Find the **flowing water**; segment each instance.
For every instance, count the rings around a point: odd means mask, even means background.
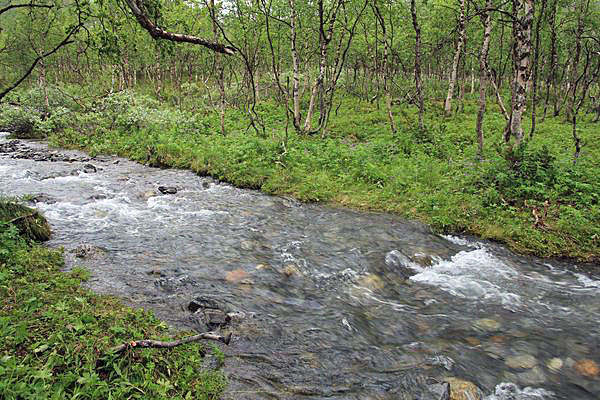
[[[154,310],[159,317],[178,328],[201,329],[197,316],[188,310],[189,301],[199,296],[211,297],[239,315],[230,328],[235,336],[226,351],[225,371],[230,380],[227,399],[418,399],[424,384],[455,377],[476,383],[490,399],[599,399],[600,383],[596,363],[600,363],[600,279],[578,272],[571,265],[516,255],[498,245],[465,238],[437,236],[421,225],[388,214],[360,212],[299,203],[293,200],[240,189],[186,171],[155,169],[114,157],[87,159],[84,153],[48,149],[43,143],[19,143],[19,151],[0,154],[0,195],[46,194],[35,204],[49,219],[54,233],[49,245],[65,247],[67,266],[86,265],[93,275],[87,285],[95,291],[121,296],[128,304]],[[83,244],[101,248],[84,259],[75,256]],[[160,194],[158,186],[176,187],[175,194]],[[518,395],[501,394],[509,381],[522,388],[508,387]]]

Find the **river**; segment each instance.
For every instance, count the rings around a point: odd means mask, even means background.
[[[86,285],[97,292],[120,296],[129,305],[150,309],[175,328],[203,330],[207,321],[187,307],[194,298],[211,298],[234,317],[221,329],[233,332],[233,341],[222,349],[226,352],[225,371],[230,381],[225,399],[430,399],[424,388],[439,382],[459,379],[477,384],[487,399],[599,399],[600,391],[598,364],[600,360],[600,278],[585,274],[567,263],[517,255],[501,246],[471,238],[435,235],[425,226],[389,214],[362,212],[311,204],[237,188],[183,170],[150,168],[121,158],[106,156],[91,158],[83,153],[48,148],[44,143],[14,141],[12,150],[3,138],[4,153],[0,153],[0,195],[42,194],[34,205],[46,215],[54,231],[50,246],[64,246],[67,268],[84,264],[93,276]]]

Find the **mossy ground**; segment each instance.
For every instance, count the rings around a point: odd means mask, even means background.
[[[4,200],[0,218],[0,338],[0,398],[5,399],[166,399],[218,399],[227,383],[221,371],[202,370],[202,356],[212,348],[200,343],[189,344],[171,349],[138,349],[118,356],[107,354],[106,350],[114,345],[133,340],[146,338],[165,339],[168,334],[168,327],[149,312],[127,308],[115,298],[95,294],[81,287],[81,282],[87,279],[89,273],[78,267],[68,273],[61,272],[63,256],[61,251],[43,247],[20,235],[17,227],[6,222],[19,215],[6,212],[8,201]],[[23,206],[17,206],[16,210],[23,211]]]

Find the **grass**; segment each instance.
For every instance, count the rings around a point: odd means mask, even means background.
[[[79,267],[66,274],[62,272],[63,256],[61,251],[43,247],[19,234],[19,228],[8,222],[19,214],[6,212],[8,201],[3,199],[0,211],[0,342],[0,391],[2,399],[166,399],[218,399],[222,393],[227,381],[221,371],[202,370],[202,359],[207,350],[203,344],[195,343],[168,349],[137,349],[118,356],[106,354],[106,348],[131,340],[145,338],[167,338],[168,327],[148,312],[129,308],[121,304],[116,298],[94,294],[80,285],[90,275]],[[13,208],[23,211],[23,205]]]

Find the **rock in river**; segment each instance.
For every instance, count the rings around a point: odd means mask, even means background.
[[[173,187],[163,186],[159,186],[158,189],[162,194],[176,194],[177,192],[177,188]]]
[[[537,360],[532,355],[526,354],[521,355],[508,357],[505,361],[505,363],[509,368],[518,369],[531,369],[537,364]]]
[[[398,250],[392,250],[386,254],[385,258],[385,262],[387,266],[391,268],[405,279],[407,279],[416,273],[410,266],[411,262],[410,258]]]
[[[90,164],[85,164],[83,168],[83,172],[86,173],[93,173],[97,172],[97,168],[94,165]]]

